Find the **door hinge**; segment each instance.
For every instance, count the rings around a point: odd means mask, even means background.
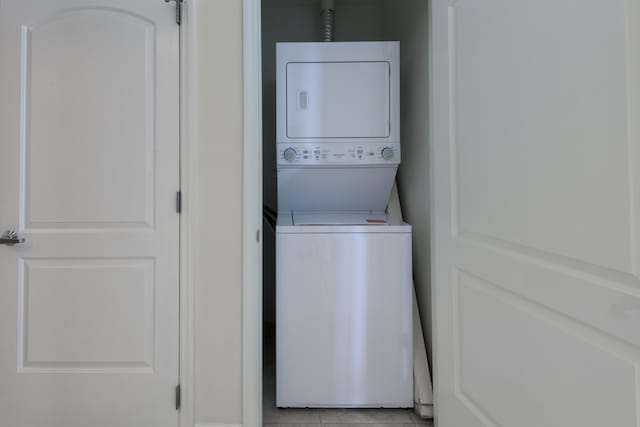
[[[180,410],[181,404],[181,386],[179,385],[177,385],[175,389],[175,408],[176,410]]]
[[[179,192],[176,192],[176,211],[177,213],[181,213],[182,209],[182,195],[181,191],[177,191]]]
[[[185,0],[165,0],[166,4],[172,1],[176,1],[176,23],[181,26],[182,14],[182,5],[184,1]]]

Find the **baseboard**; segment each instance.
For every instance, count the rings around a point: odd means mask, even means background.
[[[414,405],[414,409],[417,414],[420,418],[427,419],[432,419],[434,416],[434,410],[433,405],[429,404],[421,404],[415,403]]]
[[[194,427],[242,427],[242,424],[236,424],[216,423],[202,423],[200,424],[195,424]]]

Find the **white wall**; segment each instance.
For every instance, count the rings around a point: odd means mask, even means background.
[[[196,283],[195,344],[195,423],[240,423],[242,419],[241,407],[242,362],[242,215],[243,97],[242,74],[242,2],[238,0],[190,0],[189,6],[194,8],[195,51],[193,57],[195,64],[195,111],[191,111],[194,126],[193,143],[199,150],[193,154],[198,160],[197,194],[185,195],[195,198],[198,245],[195,276]]]
[[[430,238],[429,221],[430,217],[429,190],[429,160],[428,121],[429,115],[428,104],[428,0],[383,0],[383,35],[386,40],[399,40],[401,44],[401,123],[402,161],[397,178],[399,193],[404,219],[413,226],[413,260],[414,278],[420,314],[429,360],[432,360],[430,262]]]

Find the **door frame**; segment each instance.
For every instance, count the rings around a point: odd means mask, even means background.
[[[242,425],[260,427],[262,422],[262,151],[261,23],[261,0],[243,0],[243,199],[242,246]],[[197,93],[194,54],[196,43],[195,24],[195,7],[189,7],[197,0],[184,0],[180,30],[180,183],[182,194],[182,201],[180,221],[180,330],[179,374],[181,391],[180,427],[193,427],[195,423],[195,392],[194,388],[195,354],[195,321],[196,259],[198,234],[196,216],[198,209],[198,198],[190,198],[189,194],[198,194],[198,139],[193,137],[196,125],[192,113],[198,108],[195,102]]]
[[[179,224],[179,347],[179,378],[181,405],[179,412],[179,427],[193,427],[195,422],[194,400],[195,338],[195,266],[197,246],[196,199],[187,196],[197,193],[198,176],[197,159],[197,139],[192,137],[195,124],[190,112],[195,110],[195,90],[193,86],[195,70],[193,55],[195,44],[194,17],[194,8],[190,7],[191,1],[184,1],[182,8],[182,17],[179,30],[180,104],[180,175],[181,209]]]
[[[262,270],[263,266],[262,251],[263,232],[262,227],[263,181],[262,170],[262,79],[261,42],[261,0],[243,0],[243,185],[243,240],[242,271],[243,306],[242,395],[242,423],[244,427],[262,427],[262,284]]]
[[[242,427],[262,427],[262,346],[263,342],[262,325],[262,271],[263,267],[262,248],[262,190],[263,186],[262,165],[262,51],[261,28],[261,0],[243,0],[243,178],[243,243],[242,266],[243,313],[242,388]],[[429,42],[429,88],[433,86],[432,42],[430,37]],[[433,371],[434,385],[434,414],[437,418],[436,373]],[[431,14],[432,0],[425,0],[429,6],[429,33],[431,33]],[[431,96],[429,114],[433,115],[433,100]],[[435,209],[432,203],[431,212]]]

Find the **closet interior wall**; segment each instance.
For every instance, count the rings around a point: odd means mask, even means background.
[[[417,299],[428,358],[431,364],[432,356],[431,310],[430,230],[430,184],[429,133],[429,95],[428,0],[383,0],[382,5],[382,35],[385,40],[399,40],[401,45],[401,137],[402,155],[401,164],[396,178],[404,220],[412,226],[413,273]]]
[[[428,57],[427,0],[335,0],[335,41],[386,41],[397,40],[401,42],[401,126],[402,160],[397,179],[404,219],[413,226],[413,261],[414,277],[422,325],[429,358],[431,361],[431,321],[429,205],[428,84]],[[275,147],[276,132],[275,69],[275,43],[321,41],[319,0],[262,0],[262,76],[263,98],[263,199],[266,207],[277,212],[277,189]],[[275,235],[265,222],[263,283],[264,313],[265,327],[272,328],[275,323]]]

